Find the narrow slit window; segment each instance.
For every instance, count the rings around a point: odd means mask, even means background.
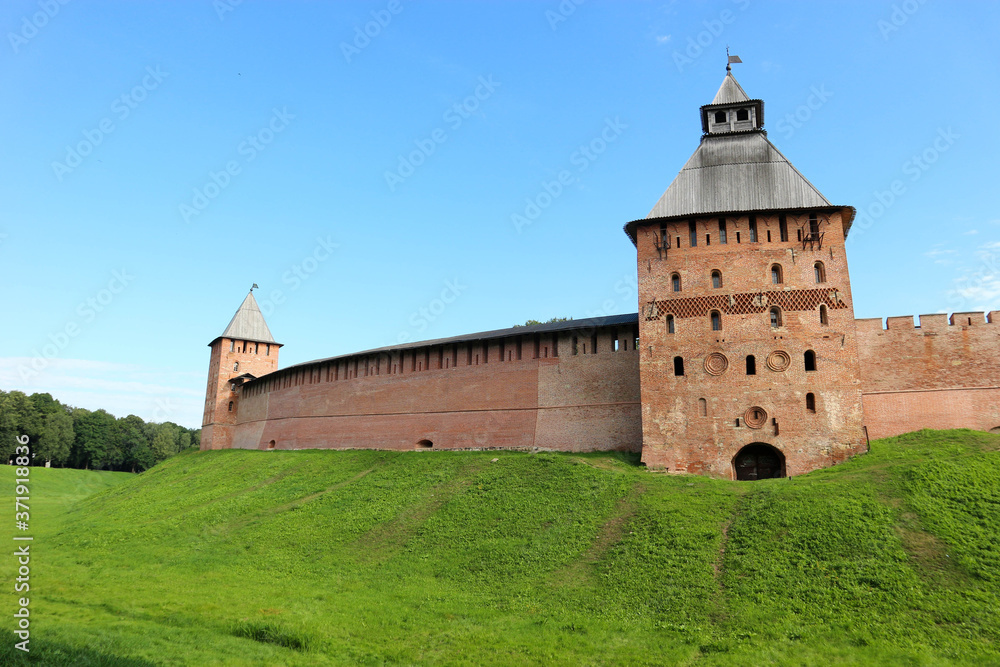
[[[767,229],[766,234],[767,242],[771,242],[771,230]]]
[[[828,325],[829,323],[828,318],[828,314],[826,305],[820,305],[819,312],[820,323],[823,325]]]
[[[705,398],[698,398],[698,408],[699,416],[703,417],[707,416],[707,402]]]
[[[675,334],[675,320],[673,315],[666,315],[666,329],[668,334]]]
[[[720,218],[718,222],[719,228],[719,240],[720,244],[727,244],[727,224],[725,218]]]
[[[706,233],[705,238],[705,245],[708,246],[711,244],[711,238],[709,233]]]
[[[756,363],[754,355],[747,355],[745,360],[746,366],[746,375],[756,375]]]
[[[736,240],[737,244],[741,243],[741,234],[738,230],[736,233]]]
[[[815,413],[816,411],[815,395],[811,392],[806,394],[806,407],[807,411],[811,413]]]
[[[779,227],[780,241],[787,242],[788,238],[787,229],[787,220],[785,215],[781,214],[779,217]]]
[[[674,376],[684,376],[684,362],[682,357],[677,356],[673,358],[674,372]]]
[[[689,220],[689,227],[690,247],[697,247],[697,225],[695,220]]]
[[[575,335],[572,338],[572,355],[577,355],[578,353],[578,339]]]
[[[749,236],[749,242],[753,243],[757,242],[757,224],[755,216],[751,215],[749,218],[748,226]]]
[[[596,334],[591,337],[591,353],[596,355],[597,351],[597,347],[598,343]]]
[[[722,329],[721,314],[717,311],[712,311],[710,314],[711,327],[713,331],[721,331]]]
[[[814,350],[807,350],[804,354],[804,363],[805,371],[816,371],[816,356]]]
[[[233,411],[234,403],[235,402],[231,401],[228,404],[228,411],[231,412]]]
[[[712,287],[717,289],[723,287],[722,276],[721,271],[717,270],[713,270],[711,274],[712,282]]]
[[[814,262],[814,275],[816,283],[822,283],[826,282],[825,267],[821,261]]]

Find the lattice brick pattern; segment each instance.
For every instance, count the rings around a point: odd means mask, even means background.
[[[837,289],[822,288],[818,289],[760,292],[734,294],[730,295],[722,294],[707,296],[660,300],[648,303],[645,309],[645,317],[647,321],[658,320],[669,313],[679,318],[702,317],[707,316],[711,310],[717,310],[724,314],[732,314],[736,315],[762,313],[772,306],[777,306],[784,311],[798,311],[813,310],[823,303],[830,309],[840,309],[847,308]]]

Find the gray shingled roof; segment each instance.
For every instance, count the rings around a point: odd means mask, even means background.
[[[749,96],[745,92],[732,74],[727,72],[725,79],[718,90],[711,104],[714,105],[746,102],[750,100]]]
[[[220,337],[241,340],[277,344],[272,336],[251,290]]]
[[[600,327],[611,326],[638,325],[638,313],[626,314],[523,326],[455,336],[383,347],[300,363],[274,372],[280,372],[309,365],[334,361],[350,357],[361,356],[435,346],[499,339],[518,336],[576,330],[587,330]]]
[[[787,159],[767,138],[763,132],[751,131],[744,133],[705,136],[697,149],[650,212],[648,218],[670,217],[727,212],[830,207],[830,203]]]

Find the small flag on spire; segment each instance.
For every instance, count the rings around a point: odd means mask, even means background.
[[[727,44],[727,66],[726,68],[727,72],[731,72],[731,64],[737,63],[742,64],[742,61],[739,56],[729,55],[729,48]]]
[[[252,293],[253,289],[256,289],[260,287],[255,283],[254,282],[251,289],[251,291]]]

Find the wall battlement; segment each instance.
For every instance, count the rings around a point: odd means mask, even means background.
[[[921,428],[951,428],[966,427],[989,430],[1000,426],[1000,368],[994,360],[1000,342],[1000,311],[920,315],[916,325],[912,316],[888,317],[884,329],[881,318],[856,320],[865,420],[871,438],[885,437]]]
[[[872,318],[856,319],[857,332],[885,331],[889,330],[896,331],[908,330],[922,332],[932,332],[945,331],[952,327],[966,327],[987,326],[993,324],[1000,324],[1000,311],[991,311],[987,313],[982,311],[954,312],[950,317],[945,313],[916,315],[916,325],[914,321],[914,316],[896,316],[886,318],[884,327],[882,318]]]

